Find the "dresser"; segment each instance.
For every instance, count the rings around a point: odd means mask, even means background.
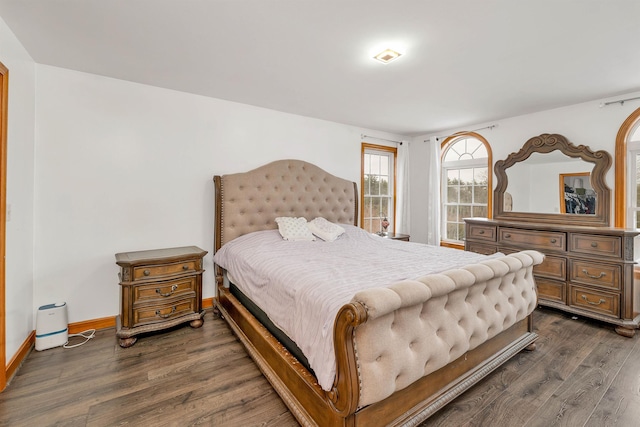
[[[115,255],[117,264],[120,268],[120,313],[116,319],[116,333],[121,347],[129,347],[136,343],[138,334],[156,331],[172,327],[190,321],[190,326],[196,328],[203,324],[202,291],[203,258],[208,252],[194,246],[180,247],[121,253]]]
[[[616,332],[623,336],[633,337],[640,323],[640,292],[634,283],[634,250],[633,241],[638,232],[634,230],[604,227],[591,227],[513,222],[480,218],[466,218],[465,223],[466,236],[465,250],[485,254],[501,252],[506,254],[527,249],[535,249],[545,254],[545,261],[533,269],[537,287],[539,305],[552,307],[571,313],[595,319],[615,325]]]

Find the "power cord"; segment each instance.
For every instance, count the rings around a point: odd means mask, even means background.
[[[85,340],[79,343],[73,345],[69,345],[69,341],[63,345],[63,348],[73,348],[77,347],[86,343],[95,336],[96,329],[90,329],[77,334],[72,334],[68,335],[69,338],[74,337],[80,336],[84,338],[85,338]]]

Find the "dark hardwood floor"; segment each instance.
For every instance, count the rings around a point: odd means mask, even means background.
[[[178,426],[201,425],[230,426],[297,426],[296,421],[245,352],[223,320],[215,319],[208,311],[203,328],[195,329],[185,326],[143,337],[131,348],[119,348],[114,329],[98,331],[95,338],[85,345],[72,349],[56,348],[40,352],[32,351],[0,397],[0,426]],[[536,351],[521,353],[425,422],[422,426],[546,426],[640,426],[640,351],[638,336],[630,339],[617,335],[610,326],[584,319],[572,319],[569,315],[546,309],[539,309],[534,313],[535,327],[540,336]]]

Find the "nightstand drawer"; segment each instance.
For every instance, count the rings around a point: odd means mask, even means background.
[[[618,265],[613,265],[577,260],[572,260],[571,264],[570,279],[572,281],[599,286],[610,288],[617,290],[620,290],[620,281],[621,267]]]
[[[526,249],[550,249],[562,251],[566,251],[566,234],[558,232],[546,232],[534,231],[506,228],[499,228],[499,243],[507,245],[513,244]]]
[[[620,314],[620,298],[618,294],[594,290],[571,285],[570,288],[570,298],[569,305],[610,316],[618,318]]]
[[[190,260],[181,262],[158,265],[153,265],[134,267],[133,280],[139,280],[155,278],[160,276],[164,276],[188,272],[192,272],[197,270],[197,260]]]
[[[133,325],[134,327],[149,323],[162,322],[185,315],[195,313],[194,298],[187,298],[163,304],[155,304],[147,306],[140,306],[133,309]]]
[[[622,242],[621,238],[614,236],[597,236],[572,233],[570,236],[570,251],[576,253],[588,254],[589,256],[600,255],[618,258],[622,258]]]
[[[169,297],[192,296],[196,290],[196,277],[186,277],[184,278],[161,282],[156,282],[148,284],[136,286],[133,290],[133,304],[142,303],[148,301],[158,301]]]

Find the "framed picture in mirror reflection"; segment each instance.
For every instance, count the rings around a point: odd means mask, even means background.
[[[590,178],[590,172],[579,172],[577,173],[563,173],[559,174],[560,209],[562,213],[575,214],[591,215],[595,214],[597,199],[596,194],[591,185]]]

